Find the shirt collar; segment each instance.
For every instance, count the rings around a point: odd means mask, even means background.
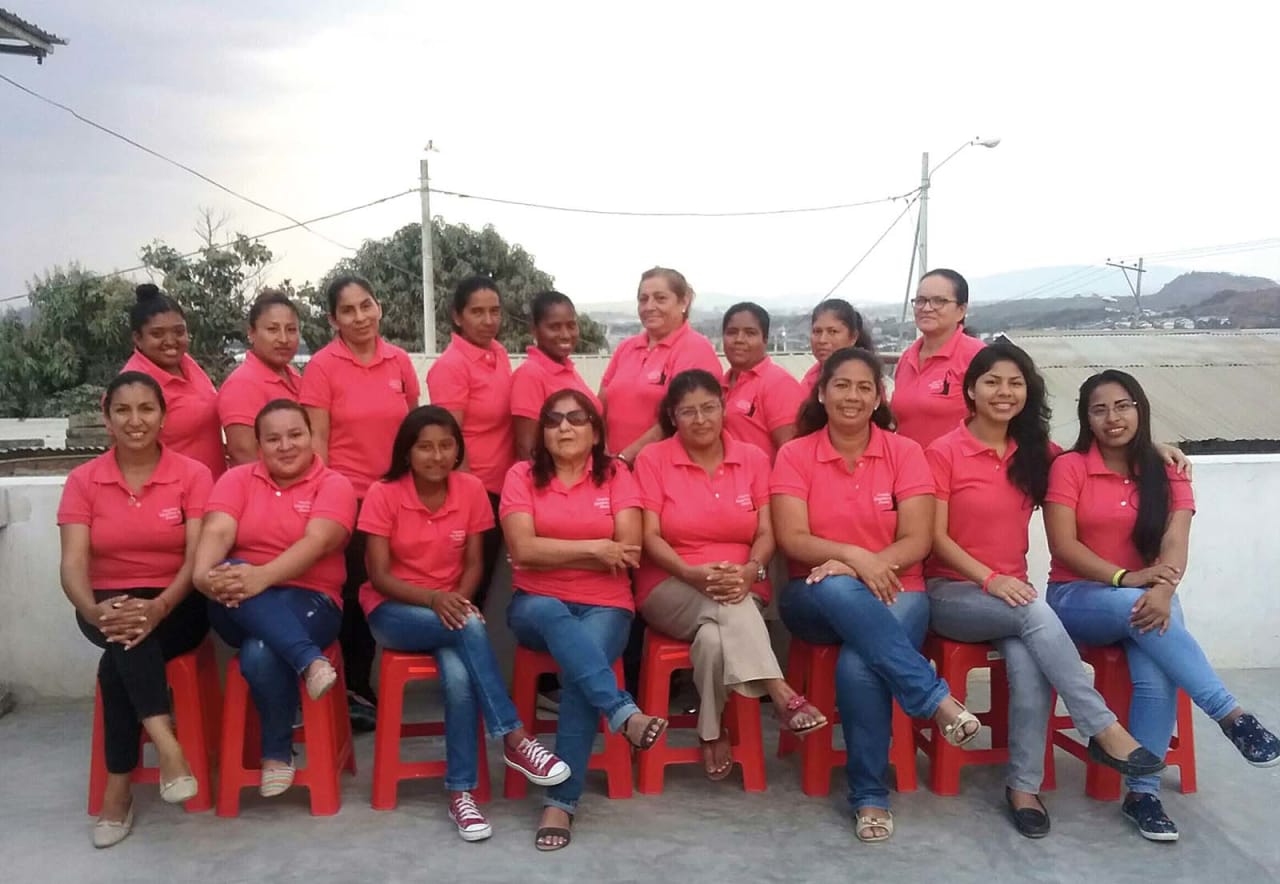
[[[455,349],[470,362],[486,362],[492,364],[497,360],[497,350],[499,346],[496,339],[487,347],[481,347],[468,341],[459,332],[454,332],[448,349]]]
[[[412,472],[407,473],[395,482],[401,498],[400,505],[404,508],[425,513],[434,518],[441,517],[458,510],[458,474],[455,470],[448,475],[445,499],[439,508],[435,510],[429,510],[423,503],[417,491]]]
[[[180,363],[181,375],[176,375],[162,368],[140,351],[135,349],[133,354],[125,365],[123,370],[136,370],[144,372],[161,384],[162,388],[174,384],[188,384],[197,372],[203,372],[195,361],[187,352],[182,355]]]
[[[1113,476],[1118,475],[1106,465],[1103,459],[1097,442],[1094,440],[1085,456],[1085,463],[1087,474],[1092,475],[1111,475]]]
[[[556,361],[535,345],[526,348],[527,361],[533,362],[552,374],[567,374],[575,372],[575,367],[570,356],[563,363]]]
[[[738,377],[737,384],[740,385],[747,377],[757,378],[762,377],[764,373],[772,368],[774,363],[767,354],[763,360],[750,368],[742,370],[738,373]],[[725,372],[723,382],[723,386],[725,390],[731,389],[729,380],[730,372]]]
[[[745,462],[744,443],[724,433],[722,439],[724,451],[723,458],[723,463],[741,465]],[[702,469],[700,465],[693,462],[683,444],[677,437],[672,437],[670,441],[673,447],[672,463],[676,465]]]
[[[160,457],[151,475],[143,484],[143,488],[153,485],[174,483],[181,480],[176,453],[170,451],[168,447],[160,445]],[[127,488],[122,472],[116,459],[114,445],[107,453],[97,458],[91,473],[92,480],[98,484],[114,484]]]
[[[995,453],[995,449],[991,446],[977,438],[968,427],[967,420],[960,423],[959,432],[960,445],[962,453],[967,456],[974,456],[989,452]],[[1017,450],[1017,442],[1010,436],[1007,440],[1008,443],[1003,460],[1009,460]]]
[[[308,483],[326,469],[324,462],[317,456],[313,455],[313,461],[301,478],[288,487],[291,488]],[[251,470],[251,475],[276,490],[282,490],[270,474],[263,460],[259,456],[259,460],[255,462]]]
[[[375,340],[374,358],[368,363],[362,363],[339,334],[334,339],[334,355],[358,365],[372,366],[392,357],[389,347],[383,338],[379,335]]]
[[[949,360],[953,358],[962,340],[966,335],[964,325],[962,322],[943,345],[924,362],[936,359]],[[922,349],[924,340],[923,336],[913,342],[909,350],[915,357],[916,364],[920,363],[919,355]]]
[[[244,363],[248,370],[259,380],[278,383],[293,388],[297,387],[301,379],[300,373],[290,364],[285,366],[285,371],[288,377],[287,379],[278,374],[250,350],[246,352]]]
[[[828,462],[838,460],[843,460],[843,456],[835,449],[830,440],[829,428],[825,427],[819,431],[819,437],[815,454],[816,458],[819,462]],[[874,424],[870,425],[870,437],[867,445],[860,457],[868,457],[883,458],[885,454],[884,431]]]
[[[691,326],[687,319],[678,328],[661,341],[653,344],[653,349],[664,348],[673,348],[685,337],[690,333]],[[650,341],[647,331],[642,331],[639,337],[641,346],[648,348]]]

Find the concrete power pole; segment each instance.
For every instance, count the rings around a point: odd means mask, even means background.
[[[435,317],[434,270],[432,239],[432,225],[431,221],[428,159],[424,156],[420,161],[421,235],[423,294],[424,353],[429,356],[437,353]],[[433,146],[429,141],[426,150],[431,151]]]
[[[1114,267],[1122,270],[1133,294],[1134,300],[1134,310],[1133,319],[1135,329],[1142,316],[1141,300],[1142,276],[1145,272],[1144,267],[1144,258],[1139,258],[1136,265],[1131,265],[1121,262],[1106,261],[1106,266]],[[1135,278],[1130,279],[1129,272],[1135,273]]]

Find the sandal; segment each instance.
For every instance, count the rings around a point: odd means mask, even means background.
[[[632,747],[642,751],[651,748],[667,729],[669,723],[665,718],[651,717],[643,732],[639,741],[633,740],[629,731],[630,718],[623,725],[622,732],[625,738]]]
[[[857,814],[855,822],[855,836],[864,843],[875,843],[887,841],[893,835],[894,829],[893,814],[885,809],[883,817],[866,814]],[[876,829],[883,829],[885,834],[875,835],[870,833]]]
[[[718,740],[700,741],[703,754],[703,764],[705,777],[714,782],[721,781],[728,777],[732,771],[734,764],[731,745],[729,748],[729,756],[718,766],[714,766],[716,753],[716,747],[720,746],[728,737],[727,733],[723,732]]]
[[[571,840],[571,828],[573,820],[573,815],[569,815],[569,827],[540,827],[535,834],[535,848],[542,852],[549,852],[556,851],[568,846]],[[547,837],[562,837],[565,841],[557,845],[544,845],[541,840]]]
[[[959,713],[949,722],[940,726],[941,735],[952,746],[959,747],[964,745],[976,738],[981,729],[981,722],[961,704]],[[969,725],[974,725],[970,730]]]
[[[779,715],[783,720],[784,726],[788,728],[793,735],[802,736],[827,726],[828,720],[822,712],[810,703],[804,695],[796,693],[785,703],[786,716]],[[798,726],[795,721],[807,713],[816,720],[807,725]]]

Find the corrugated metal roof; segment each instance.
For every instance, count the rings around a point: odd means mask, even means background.
[[[1163,441],[1280,439],[1280,411],[1272,397],[1280,388],[1280,330],[1235,330],[1231,331],[1161,331],[1045,334],[1015,333],[1006,336],[1032,356],[1045,379],[1054,411],[1053,438],[1060,443],[1073,442],[1077,432],[1076,403],[1079,386],[1086,378],[1104,368],[1119,368],[1136,376],[1152,402],[1154,437]]]
[[[66,45],[66,41],[56,35],[46,31],[31,23],[24,20],[15,14],[0,7],[0,28],[7,25],[16,30],[25,31],[48,44]]]

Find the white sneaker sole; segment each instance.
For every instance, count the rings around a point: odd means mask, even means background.
[[[512,762],[504,755],[503,759],[506,766],[519,772],[527,778],[531,783],[541,786],[553,786],[561,784],[569,778],[572,772],[568,765],[561,761],[563,768],[560,772],[546,777],[537,776],[521,766]]]
[[[1280,765],[1280,755],[1270,760],[1262,762],[1246,761],[1252,766],[1259,768],[1271,768]]]
[[[461,839],[468,842],[475,842],[488,839],[492,836],[493,832],[492,826],[487,824],[481,829],[465,830],[457,826],[456,822],[450,814],[450,820],[454,822],[455,826]]]

